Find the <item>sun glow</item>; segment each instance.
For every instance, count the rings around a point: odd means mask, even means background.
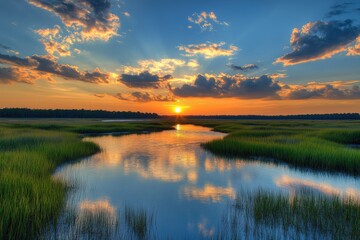
[[[177,114],[181,113],[182,109],[179,107],[175,107],[174,110],[176,114],[177,112]]]

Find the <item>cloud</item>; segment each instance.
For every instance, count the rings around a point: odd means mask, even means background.
[[[302,29],[294,28],[291,36],[290,43],[293,51],[277,59],[275,63],[282,63],[286,66],[329,58],[338,53],[348,50],[349,46],[360,34],[360,26],[353,26],[352,20],[345,20],[343,21],[334,21],[326,22],[320,21],[314,22],[310,22],[304,25]]]
[[[118,16],[110,12],[111,2],[108,0],[36,0],[28,0],[30,4],[50,12],[58,16],[66,27],[78,33],[83,40],[97,40],[97,39],[106,41],[110,38],[117,35],[117,31],[120,25]]]
[[[114,96],[121,100],[140,102],[149,102],[153,101],[162,102],[174,102],[175,100],[175,98],[174,97],[170,95],[166,95],[156,94],[149,92],[140,92],[136,91],[138,92],[133,92],[129,94],[125,94],[119,93]]]
[[[10,47],[6,46],[2,44],[0,44],[0,48],[1,48],[5,50],[10,50]]]
[[[27,71],[22,71],[22,69],[20,68],[16,68],[7,67],[3,68],[0,68],[0,84],[10,84],[14,82],[24,83],[31,84],[33,79],[37,77],[39,76],[37,76],[31,75],[31,73]]]
[[[147,71],[153,74],[157,74],[164,75],[173,74],[176,69],[177,68],[181,67],[185,67],[193,69],[195,69],[199,67],[199,65],[197,61],[193,59],[186,61],[179,59],[164,59],[156,60],[150,59],[146,59],[144,60],[140,60],[137,62],[137,66],[134,67],[125,65],[120,68],[120,71],[125,73],[128,74],[139,74],[143,72]]]
[[[357,39],[356,43],[352,46],[347,49],[348,50],[347,55],[350,56],[355,55],[353,56],[358,55],[360,55],[360,36],[358,36]]]
[[[184,45],[178,46],[178,50],[185,51],[185,56],[190,56],[201,55],[205,57],[207,59],[222,56],[231,56],[235,54],[239,49],[239,48],[233,45],[230,45],[228,49],[222,48],[226,43],[224,42],[216,43],[206,42],[208,43],[198,44],[194,44]]]
[[[258,69],[258,66],[254,64],[247,64],[243,66],[237,66],[233,64],[231,64],[230,67],[231,69],[236,70],[244,71],[244,72],[255,69]]]
[[[12,56],[0,53],[0,63],[5,64],[22,66],[23,67],[31,67],[36,66],[37,62],[30,57],[25,58],[21,58],[17,56]]]
[[[44,46],[47,53],[53,56],[56,54],[62,57],[65,56],[71,56],[70,46],[72,45],[73,41],[70,37],[64,37],[60,34],[61,30],[60,26],[56,25],[54,26],[56,27],[52,28],[40,29],[33,31],[42,37],[40,41]]]
[[[76,48],[74,50],[75,53],[80,54],[81,54],[81,50]]]
[[[228,98],[232,97],[248,99],[257,98],[277,98],[279,97],[277,93],[282,89],[278,82],[273,80],[270,76],[266,75],[258,77],[248,78],[242,75],[232,75],[234,76],[225,75],[213,77],[207,77],[202,75],[198,75],[193,84],[185,84],[172,90],[175,95],[181,97],[201,97],[224,98]]]
[[[354,5],[354,3],[348,2],[347,2],[345,3],[336,4],[330,7],[330,11],[329,11],[325,14],[325,18],[330,18],[345,14],[353,10],[348,8]]]
[[[200,27],[202,31],[212,31],[214,30],[214,26],[215,24],[218,25],[228,26],[229,25],[227,22],[218,20],[216,15],[214,12],[210,12],[208,13],[204,11],[199,14],[197,13],[193,13],[191,17],[188,17],[188,21],[199,26]],[[191,24],[190,26],[189,24],[188,28],[192,28]]]
[[[158,76],[159,75],[149,73],[148,71],[145,71],[139,74],[122,74],[119,79],[119,81],[126,85],[127,87],[134,88],[153,88],[157,89],[163,87],[165,82],[173,77],[170,76],[172,75],[166,75],[162,77]]]
[[[17,55],[20,53],[16,51],[11,49],[11,48],[5,45],[1,44],[0,45],[0,51],[2,49],[7,52],[13,54]]]
[[[198,188],[193,186],[187,186],[183,188],[183,194],[187,197],[192,199],[196,199],[205,202],[219,202],[225,197],[233,199],[236,195],[234,189],[231,187],[220,187],[209,184],[204,184],[206,185],[202,188]]]
[[[330,11],[326,13],[325,18],[331,18],[335,16],[341,15],[347,12],[348,11],[346,11],[349,6],[353,5],[353,3],[343,3],[339,4],[336,4],[332,6],[331,5]]]
[[[356,99],[360,99],[360,90],[359,86],[355,85],[348,87],[329,83],[324,85],[320,84],[314,84],[306,86],[299,86],[292,89],[283,97],[286,99],[298,100],[309,99],[328,99],[333,100]]]
[[[0,63],[3,64],[8,65],[7,67],[13,69],[6,72],[18,73],[27,73],[28,76],[34,76],[31,82],[46,75],[47,77],[52,76],[64,78],[64,79],[75,80],[92,83],[108,83],[109,77],[110,79],[110,74],[103,72],[96,68],[93,72],[86,71],[82,71],[78,70],[77,66],[70,65],[66,64],[59,64],[54,58],[47,56],[43,56],[33,55],[29,57],[23,58],[1,54],[0,55]],[[20,78],[18,81],[24,82]]]
[[[110,204],[109,200],[105,199],[102,199],[94,201],[86,200],[81,201],[77,207],[78,211],[77,210],[75,215],[76,219],[73,224],[75,224],[74,228],[81,232],[87,231],[89,225],[89,221],[91,221],[92,226],[97,226],[100,224],[104,224],[105,228],[103,228],[97,232],[99,235],[111,233],[116,231],[117,225],[119,221],[116,208]]]
[[[217,76],[205,75],[198,75],[193,84],[184,84],[181,86],[170,90],[176,97],[200,97],[223,98],[256,99],[289,100],[322,99],[333,100],[339,100],[360,99],[360,80],[341,81],[323,82],[324,83],[310,82],[304,85],[290,84],[285,84],[275,79],[286,77],[286,75],[284,74],[273,73],[275,74],[264,75],[250,78],[240,74],[232,75],[221,74]]]

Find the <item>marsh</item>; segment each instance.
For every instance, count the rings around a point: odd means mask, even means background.
[[[116,136],[111,135],[87,137],[83,140],[97,144],[103,150],[94,155],[73,163],[65,165],[57,169],[54,177],[77,182],[78,187],[69,194],[67,205],[73,208],[82,209],[86,206],[105,208],[110,212],[110,219],[114,218],[114,212],[120,220],[131,209],[143,209],[149,213],[154,222],[151,236],[158,239],[215,238],[224,230],[222,217],[229,211],[229,205],[237,201],[240,193],[245,193],[243,199],[256,198],[259,190],[270,193],[276,203],[278,194],[292,198],[302,193],[345,199],[360,200],[360,178],[339,173],[319,172],[304,169],[294,168],[285,164],[258,159],[234,158],[219,157],[201,147],[202,143],[224,138],[226,134],[212,131],[209,128],[185,124],[177,124],[176,129],[153,133]],[[119,233],[125,232],[128,226],[120,221]],[[276,227],[272,231],[284,231]],[[255,223],[250,219],[251,224]]]

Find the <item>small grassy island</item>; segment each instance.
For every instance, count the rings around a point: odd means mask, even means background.
[[[204,147],[216,154],[228,157],[262,157],[266,160],[272,159],[290,164],[291,166],[309,168],[316,170],[341,172],[354,175],[360,175],[360,150],[355,148],[360,146],[360,121],[268,121],[260,120],[258,121],[193,121],[192,123],[213,128],[213,130],[223,132],[229,134],[223,139],[214,141],[203,144]]]

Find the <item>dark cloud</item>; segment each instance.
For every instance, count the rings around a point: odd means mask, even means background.
[[[148,72],[149,71],[145,71],[139,74],[122,74],[119,80],[121,82],[127,86],[131,88],[160,88],[166,80],[172,79],[171,75],[166,75],[162,77],[159,76],[155,74],[154,75]]]
[[[245,78],[241,75],[215,77],[210,77],[208,78],[202,75],[198,75],[193,85],[185,84],[178,88],[173,89],[173,93],[177,96],[182,97],[202,97],[225,98],[231,97],[251,99],[252,98],[278,98],[277,92],[281,90],[281,88],[278,82],[273,80],[270,76],[264,75],[259,77],[249,78]]]
[[[344,14],[348,12],[347,10],[353,3],[348,2],[346,3],[336,4],[332,6],[331,5],[330,11],[326,13],[325,18],[330,18]]]
[[[173,96],[167,95],[156,94],[149,92],[140,92],[136,91],[138,92],[133,92],[129,94],[123,94],[119,93],[115,95],[115,97],[121,100],[131,101],[142,102],[149,102],[153,101],[164,102],[174,102],[175,100]]]
[[[304,99],[316,98],[337,100],[346,99],[360,99],[360,90],[359,86],[352,86],[352,88],[342,88],[329,84],[326,85],[315,89],[309,89],[305,88],[297,89],[290,91],[286,98],[289,99],[297,100]]]
[[[337,53],[348,50],[350,44],[356,40],[360,33],[360,26],[354,26],[352,20],[348,20],[341,21],[334,21],[326,22],[320,21],[307,23],[300,29],[295,28],[292,33],[290,42],[293,51],[277,59],[275,62],[282,63],[286,66],[322,59],[329,58]]]
[[[2,44],[0,44],[0,48],[7,50],[10,50],[11,48]]]
[[[6,67],[4,68],[0,68],[0,84],[10,84],[14,82],[18,82],[31,84],[31,79],[30,81],[29,76],[23,75],[21,73],[17,68]]]
[[[81,71],[75,66],[64,64],[59,64],[55,59],[45,56],[32,55],[32,56],[25,58],[21,58],[16,56],[12,56],[0,54],[0,63],[5,64],[12,68],[22,72],[25,72],[29,75],[39,76],[43,73],[52,75],[66,79],[75,80],[86,82],[95,83],[107,83],[109,78],[110,77],[108,73],[101,72],[99,69],[96,69],[92,72],[85,71]]]
[[[100,98],[104,98],[105,96],[105,94],[94,94],[94,96]]]
[[[325,17],[326,18],[331,18],[335,16],[341,15],[345,13],[346,13],[346,11],[339,9],[334,9],[336,10],[332,10],[327,13]]]
[[[53,13],[58,16],[67,27],[81,27],[81,32],[80,34],[83,39],[100,39],[107,40],[111,37],[117,34],[117,30],[119,26],[119,21],[118,17],[110,12],[111,4],[109,0],[28,0],[30,4]]]
[[[21,58],[16,56],[12,56],[0,53],[0,63],[12,65],[15,65],[25,67],[32,67],[36,66],[37,63],[30,58]]]
[[[243,66],[239,66],[232,64],[231,63],[230,68],[233,70],[238,70],[246,72],[247,71],[255,69],[258,69],[258,66],[254,64],[247,64]]]

